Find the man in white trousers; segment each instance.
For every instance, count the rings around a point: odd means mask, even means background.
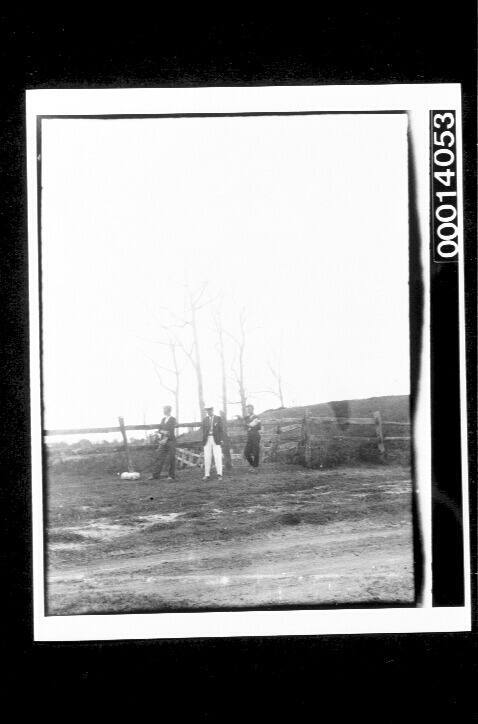
[[[207,415],[203,421],[204,470],[204,480],[209,480],[211,467],[212,457],[214,457],[214,461],[218,478],[218,480],[222,480],[222,450],[221,445],[223,441],[223,435],[222,422],[221,417],[214,415],[214,407],[207,407],[205,410]]]

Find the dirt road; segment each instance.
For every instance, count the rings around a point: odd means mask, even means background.
[[[242,467],[221,482],[201,482],[199,471],[181,472],[180,482],[121,481],[105,477],[51,475],[49,479],[47,597],[49,614],[207,609],[292,605],[342,605],[398,602],[413,604],[413,567],[410,472],[399,466],[326,471],[306,470],[300,467],[270,465],[255,474]]]

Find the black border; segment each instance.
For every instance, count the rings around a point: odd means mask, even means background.
[[[464,572],[464,548],[461,444],[462,440],[461,419],[461,390],[459,310],[461,290],[459,282],[459,265],[462,261],[457,258],[442,260],[438,258],[436,250],[434,183],[434,166],[433,118],[439,109],[429,111],[430,165],[430,243],[429,254],[430,276],[430,357],[431,361],[430,380],[431,405],[432,539],[432,597],[434,606],[463,606],[465,601]],[[456,135],[456,112],[452,110]],[[457,178],[455,186],[458,195],[459,185]],[[456,174],[456,158],[452,166]]]
[[[161,693],[180,685],[197,718],[224,720],[233,707],[251,713],[250,700],[256,698],[255,712],[269,717],[275,710],[294,719],[324,712],[329,705],[336,720],[347,712],[351,721],[362,711],[367,720],[403,722],[420,713],[424,719],[470,720],[478,711],[475,691],[478,674],[478,576],[472,576],[473,633],[334,636],[303,639],[256,639],[97,643],[79,644],[35,644],[32,638],[29,377],[28,338],[28,269],[25,150],[25,88],[102,88],[421,83],[462,82],[463,98],[465,251],[468,419],[472,571],[477,569],[476,465],[477,461],[476,331],[477,315],[476,189],[477,11],[475,3],[419,5],[415,2],[375,3],[366,0],[348,5],[323,3],[314,6],[314,16],[305,11],[271,12],[267,20],[238,13],[230,22],[220,15],[192,17],[181,8],[181,21],[171,19],[163,6],[160,15],[117,11],[106,18],[75,7],[71,15],[63,8],[50,16],[46,8],[26,11],[5,9],[0,18],[3,82],[0,112],[4,142],[0,146],[3,191],[0,218],[2,225],[2,328],[4,343],[0,349],[7,388],[2,407],[5,434],[2,455],[4,473],[0,487],[5,578],[2,605],[4,634],[0,642],[9,665],[4,678],[5,690],[25,696],[40,685],[42,702],[56,702],[62,693],[77,703],[121,691],[121,705],[149,701],[157,708]]]

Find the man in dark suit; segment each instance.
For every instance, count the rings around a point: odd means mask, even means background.
[[[164,415],[159,426],[159,432],[161,437],[159,445],[158,453],[153,470],[152,478],[159,480],[164,463],[168,460],[169,468],[168,480],[175,480],[176,454],[176,441],[175,432],[176,420],[171,414],[172,409],[170,405],[163,408]]]
[[[244,419],[247,432],[247,439],[244,451],[244,456],[249,463],[253,468],[257,468],[259,466],[260,444],[260,437],[261,423],[259,418],[254,413],[254,407],[251,405],[246,405],[246,415]]]
[[[221,445],[223,441],[223,430],[221,417],[214,415],[214,407],[207,407],[205,410],[207,414],[203,421],[202,430],[203,435],[204,457],[204,480],[210,479],[210,473],[212,458],[213,457],[219,481],[222,480],[222,450]]]

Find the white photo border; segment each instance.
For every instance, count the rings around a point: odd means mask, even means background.
[[[467,451],[467,433],[463,227],[461,88],[458,84],[307,86],[78,90],[35,90],[26,92],[30,331],[32,477],[33,593],[34,637],[35,641],[57,641],[254,636],[471,631],[471,591]],[[407,112],[409,120],[409,131],[413,139],[417,205],[424,287],[422,354],[415,420],[416,492],[419,498],[419,520],[424,552],[424,579],[420,606],[407,608],[339,609],[165,613],[58,616],[45,616],[42,451],[42,432],[39,244],[38,231],[37,124],[40,116],[138,116],[182,114],[300,113],[328,113]],[[465,596],[463,607],[432,607],[431,528],[430,347],[429,333],[430,321],[429,254],[430,225],[429,172],[429,112],[438,108],[455,110],[457,119],[458,219],[460,246],[458,264],[459,282],[460,362],[463,529]]]

